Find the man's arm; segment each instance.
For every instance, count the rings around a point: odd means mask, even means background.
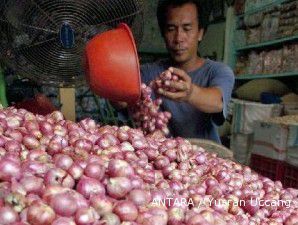
[[[207,113],[217,113],[222,112],[223,108],[222,94],[219,88],[215,87],[205,88],[200,87],[194,84],[192,84],[193,86],[191,94],[188,99],[187,102],[195,107],[201,111]]]

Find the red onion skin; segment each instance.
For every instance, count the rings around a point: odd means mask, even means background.
[[[79,208],[76,213],[75,218],[75,220],[76,224],[81,225],[89,225],[93,224],[96,220],[95,214],[91,208]]]
[[[172,164],[172,162],[169,166],[162,169],[162,172],[165,177],[168,177],[177,166],[176,164]]]
[[[23,143],[26,148],[30,150],[39,148],[40,147],[40,143],[39,142],[36,138],[31,135],[27,135],[23,137]]]
[[[178,207],[174,207],[169,209],[168,214],[169,218],[168,225],[179,225],[183,223],[185,218],[185,213],[183,209]]]
[[[15,152],[6,152],[5,156],[2,157],[2,160],[6,161],[13,162],[18,165],[21,165],[21,157],[20,159],[21,155],[19,153]]]
[[[151,196],[150,192],[146,191],[147,190],[137,189],[133,189],[129,194],[128,199],[132,201],[136,206],[148,205],[151,200]]]
[[[177,191],[178,193],[183,190],[183,186],[181,182],[177,181],[170,181],[169,183],[170,187],[173,191]]]
[[[66,193],[59,193],[55,195],[51,198],[50,205],[52,208],[56,213],[57,214],[61,216],[69,217],[74,215],[77,209],[76,200],[69,192],[64,192]]]
[[[164,180],[159,181],[156,185],[156,187],[162,189],[166,189],[170,187],[168,181]]]
[[[56,219],[55,220],[52,224],[53,225],[76,225],[73,219],[66,217],[60,217]]]
[[[147,208],[146,211],[142,212],[140,212],[137,218],[136,222],[139,224],[144,224],[147,219],[152,218],[152,215],[148,212]]]
[[[90,152],[92,150],[93,146],[92,142],[88,140],[84,139],[79,139],[74,143],[74,147],[76,148],[83,149],[88,152]]]
[[[42,134],[47,135],[53,134],[53,128],[52,124],[49,123],[45,121],[41,122],[40,123],[40,132],[41,130]]]
[[[177,159],[176,150],[172,148],[168,149],[164,154],[169,160],[171,162],[175,161]]]
[[[89,155],[88,160],[88,164],[91,163],[96,163],[102,166],[104,166],[104,161],[99,157],[101,156],[95,155]]]
[[[105,193],[105,189],[101,182],[95,179],[87,177],[82,177],[79,181],[76,187],[76,190],[80,193],[87,199],[88,199],[94,195],[104,195]]]
[[[71,167],[68,169],[68,173],[76,180],[80,179],[83,174],[84,171],[82,167],[78,164],[77,163],[73,163]]]
[[[40,162],[34,161],[27,160],[29,161],[24,161],[22,167],[22,171],[26,172],[27,173],[31,173],[29,174],[41,176],[43,177],[49,170],[51,165]]]
[[[45,184],[48,185],[61,185],[61,186],[70,188],[74,187],[74,183],[75,185],[73,178],[65,171],[59,168],[52,168],[54,169],[50,169],[45,175]]]
[[[51,225],[54,220],[56,215],[53,209],[50,207],[41,202],[34,202],[28,209],[27,218],[28,222],[33,225],[41,225],[39,224],[47,225]]]
[[[126,161],[118,159],[113,159],[109,162],[108,169],[108,174],[112,177],[128,177],[134,175],[134,171],[133,169]]]
[[[3,131],[6,131],[7,127],[8,127],[7,124],[6,120],[4,118],[0,118],[0,127],[2,127]]]
[[[50,161],[51,157],[44,151],[40,150],[31,150],[28,155],[28,160],[34,161],[45,162],[43,163]]]
[[[70,156],[62,154],[56,154],[53,159],[54,159],[55,166],[64,170],[68,170],[72,165],[73,164],[73,160]]]
[[[131,181],[132,189],[144,189],[144,184],[143,180],[139,177],[137,176],[133,176],[132,178],[131,176]]]
[[[148,148],[144,150],[145,153],[150,161],[151,161],[155,160],[159,155],[159,152],[158,151],[151,148]]]
[[[26,222],[27,225],[27,220],[28,222],[27,217],[28,211],[28,207],[24,209],[20,214],[20,215],[21,222]],[[28,204],[32,203],[30,201],[29,200]]]
[[[21,132],[17,130],[13,129],[10,129],[5,132],[5,136],[6,136],[12,139],[13,140],[18,141],[16,142],[21,143],[23,139],[23,136]]]
[[[77,207],[78,208],[88,208],[90,204],[89,205],[89,201],[85,198],[84,197],[84,196],[77,192],[73,190],[71,190],[72,194],[72,196],[76,199]]]
[[[24,127],[29,131],[35,130],[39,130],[39,125],[36,121],[28,120],[30,121],[25,121],[22,126]]]
[[[151,208],[149,211],[150,214],[154,216],[152,217],[157,217],[161,218],[159,219],[162,225],[163,224],[167,224],[168,220],[168,215],[165,209],[157,208]]]
[[[170,160],[166,157],[164,156],[160,156],[156,158],[154,162],[154,165],[156,169],[162,169],[166,167],[170,164]]]
[[[298,223],[298,215],[296,215],[294,214],[290,216],[286,219],[285,224],[286,225],[297,225]]]
[[[149,184],[154,184],[155,182],[155,176],[154,171],[150,170],[143,170],[143,173],[139,174],[140,176],[144,181],[145,182]]]
[[[208,187],[206,190],[206,194],[211,195],[215,198],[221,197],[223,193],[219,186],[215,186],[213,187]]]
[[[88,177],[93,178],[99,180],[99,181],[103,179],[105,174],[105,170],[102,165],[96,162],[91,162],[93,163],[89,163],[84,170],[84,174]]]
[[[132,145],[136,150],[140,150],[144,149],[149,145],[145,142],[147,141],[143,139],[133,139],[132,141]]]
[[[64,117],[62,113],[63,112],[55,111],[53,112],[48,116],[56,122],[58,122],[64,120]]]
[[[218,183],[216,179],[209,177],[211,178],[207,178],[205,181],[205,182],[208,188],[209,187],[213,187],[218,185]]]
[[[4,147],[6,151],[11,152],[20,152],[21,150],[21,144],[15,140],[9,140],[5,143]]]
[[[53,185],[54,186],[49,185],[48,187],[47,185],[42,194],[42,196],[43,201],[44,201],[48,203],[50,202],[52,197],[57,194],[59,193],[63,193],[69,190],[71,189],[69,189],[64,187]]]
[[[28,223],[22,222],[15,222],[13,223],[9,224],[11,225],[30,225]]]
[[[139,225],[139,224],[133,221],[125,221],[120,224],[122,225]]]
[[[258,205],[255,201],[257,200],[253,199],[250,199],[245,201],[246,204],[244,206],[245,211],[249,213],[251,216],[255,215],[257,211],[258,211],[260,207],[259,204]]]
[[[8,225],[18,221],[19,219],[18,215],[11,207],[7,206],[3,207],[1,207],[0,210],[0,221],[1,225],[3,224],[4,225]]]
[[[21,170],[20,165],[12,161],[7,159],[8,160],[3,159],[1,160],[0,161],[0,180],[5,181],[9,181],[13,178],[18,179],[21,177]]]
[[[175,170],[171,171],[170,175],[168,176],[170,180],[181,181],[182,181],[183,178],[182,171],[177,169],[173,169]]]
[[[107,215],[106,213],[100,221],[100,225],[120,225],[120,223],[121,223],[119,218],[116,214],[112,213],[107,213]]]
[[[148,158],[144,151],[142,150],[138,150],[135,152],[139,159],[144,160],[146,160],[147,162]]]
[[[92,196],[91,200],[90,198],[90,203],[93,208],[94,208],[98,215],[102,216],[108,213],[111,213],[113,209],[113,203],[111,199],[105,196],[99,195],[94,195],[96,196]]]
[[[166,196],[164,190],[152,190],[151,193],[152,201],[159,201],[163,202],[166,198]]]
[[[116,215],[118,215],[121,220],[124,221],[133,221],[137,219],[138,214],[138,210],[134,203],[130,201],[125,201],[125,200],[117,203],[113,211]]]
[[[20,182],[26,191],[28,193],[37,194],[41,194],[42,191],[44,187],[43,180],[44,179],[34,176],[24,176],[20,181]]]
[[[125,177],[116,177],[114,178],[110,178],[108,181],[107,188],[107,192],[110,196],[114,198],[119,199],[123,198],[130,190],[131,192],[132,187],[131,183],[129,179]]]
[[[129,135],[126,131],[122,130],[121,131],[121,127],[117,132],[117,138],[122,142],[127,141],[129,139]]]

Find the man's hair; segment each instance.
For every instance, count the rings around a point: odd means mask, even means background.
[[[205,32],[207,29],[209,21],[209,17],[212,6],[210,0],[159,0],[158,2],[157,11],[157,15],[158,23],[160,30],[163,36],[166,19],[166,16],[167,10],[169,6],[178,6],[178,7],[188,3],[192,3],[196,5],[197,9],[198,16],[198,20],[199,28],[204,28]]]

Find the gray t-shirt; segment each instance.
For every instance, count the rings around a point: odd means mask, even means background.
[[[188,73],[191,78],[193,83],[201,87],[219,87],[223,96],[223,112],[211,114],[202,112],[189,104],[182,102],[178,102],[162,97],[163,102],[162,109],[172,113],[172,117],[169,124],[170,131],[172,136],[176,137],[178,136],[186,138],[200,138],[212,140],[220,143],[220,139],[217,130],[217,126],[222,125],[227,115],[227,110],[228,104],[231,98],[231,95],[235,80],[233,72],[228,66],[222,63],[206,59],[204,63],[200,68]],[[155,63],[145,64],[141,66],[141,70],[142,82],[148,85],[153,80],[162,72],[171,66],[168,60],[161,60]]]

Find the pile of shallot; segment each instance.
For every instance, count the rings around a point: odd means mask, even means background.
[[[298,223],[298,191],[291,188],[285,189],[280,182],[274,182],[253,172],[250,168],[231,161],[222,159],[196,146],[192,146],[187,140],[180,138],[157,138],[147,136],[140,130],[127,127],[101,126],[89,118],[76,123],[65,120],[59,111],[46,116],[35,115],[23,109],[8,108],[0,111],[0,225],[27,225],[75,225],[167,225],[214,225],[294,225]]]
[[[153,135],[157,133],[168,137],[169,132],[168,128],[168,124],[171,117],[171,113],[166,111],[164,112],[160,111],[160,105],[162,104],[162,100],[159,96],[155,101],[150,98],[153,90],[158,97],[160,89],[167,91],[175,92],[176,90],[170,87],[170,82],[175,81],[180,82],[181,80],[178,76],[174,74],[169,70],[162,73],[151,82],[149,86],[142,84],[141,87],[141,98],[136,104],[131,106],[129,110],[135,123],[136,127],[141,129],[144,133],[146,135],[150,134]]]
[[[141,97],[139,101],[129,109],[132,115],[134,121],[137,128],[139,128],[143,131],[145,135],[149,134],[153,134],[158,132],[162,135],[166,136],[169,134],[168,125],[169,119],[171,118],[171,114],[167,111],[165,112],[159,111],[162,102],[161,98],[157,98],[156,100],[152,100],[151,96],[152,92],[152,89],[144,84],[141,84]]]
[[[172,73],[172,71],[168,70],[162,73],[155,79],[151,82],[150,86],[155,92],[159,93],[159,89],[163,89],[163,90],[172,92],[176,92],[176,89],[171,87],[170,86],[171,81],[180,82],[182,81],[178,76]]]

